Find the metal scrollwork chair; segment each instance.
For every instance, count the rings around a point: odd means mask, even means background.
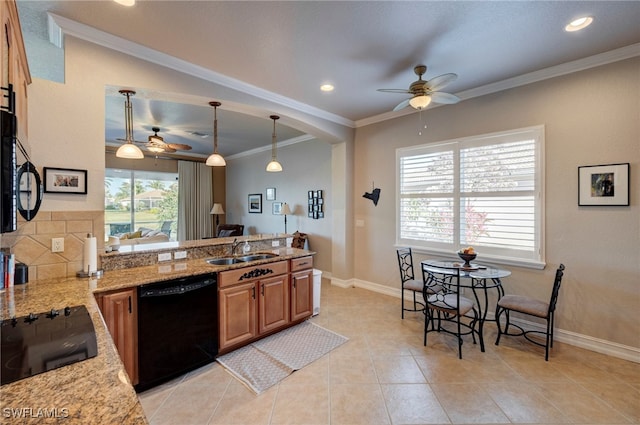
[[[422,293],[424,284],[422,280],[415,280],[414,270],[413,265],[412,252],[411,248],[399,248],[397,251],[397,255],[402,287],[401,296],[402,309],[401,311],[402,319],[404,319],[404,311],[410,311],[415,312],[424,310],[424,304],[418,301],[416,297],[416,293]],[[411,291],[413,296],[413,307],[411,308],[405,307],[405,291]]]
[[[553,347],[554,321],[555,310],[565,266],[561,263],[556,272],[550,300],[549,302],[543,301],[526,296],[516,295],[505,295],[497,302],[496,319],[498,330],[498,334],[495,345],[498,345],[502,335],[517,336],[523,336],[529,341],[540,346],[545,347],[545,361],[548,361],[549,353],[549,348]],[[520,326],[510,322],[510,312],[515,312],[540,318],[546,320],[546,331],[530,330],[525,330]],[[545,336],[545,344],[531,338],[529,334],[536,334]],[[500,319],[503,314],[506,316],[506,321],[504,331],[500,324]],[[510,325],[518,329],[518,333],[508,333]]]
[[[460,271],[459,267],[434,266],[423,264],[422,267],[424,283],[423,295],[426,306],[426,310],[424,333],[424,345],[427,346],[427,332],[445,332],[456,336],[458,341],[458,357],[462,360],[462,347],[463,341],[462,336],[472,334],[473,344],[477,344],[475,336],[478,331],[474,328],[479,318],[473,301],[461,295],[460,290]],[[443,322],[448,322],[454,325],[443,326]],[[463,321],[465,316],[468,320]]]

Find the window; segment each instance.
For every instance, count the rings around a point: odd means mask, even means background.
[[[442,143],[399,149],[397,153],[397,179],[398,185],[397,238],[398,244],[411,246],[438,253],[451,253],[470,244],[485,258],[505,263],[542,268],[544,262],[543,243],[543,157],[544,127],[540,126],[505,132],[472,137]]]
[[[106,236],[133,232],[142,228],[161,231],[169,235],[171,240],[175,240],[178,216],[178,173],[140,171],[136,170],[106,169],[105,176],[105,232]]]

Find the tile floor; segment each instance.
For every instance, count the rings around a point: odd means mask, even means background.
[[[151,425],[243,424],[332,424],[505,424],[640,424],[640,365],[556,342],[549,361],[545,363],[543,349],[518,338],[503,338],[499,347],[495,347],[495,325],[487,324],[486,353],[468,341],[463,346],[463,360],[458,360],[454,336],[430,333],[427,348],[422,345],[423,316],[418,313],[407,313],[404,320],[400,319],[399,299],[356,288],[348,289],[333,287],[323,278],[320,315],[312,319],[315,323],[351,338],[347,343],[258,396],[246,388],[216,363],[138,395]]]

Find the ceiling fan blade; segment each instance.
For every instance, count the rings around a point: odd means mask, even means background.
[[[393,110],[394,112],[403,109],[408,106],[411,99],[406,99],[406,100],[397,105]]]
[[[452,94],[441,92],[434,92],[430,94],[431,97],[433,102],[443,104],[454,104],[460,101],[460,98],[457,96]]]
[[[172,143],[167,143],[169,144],[165,144],[170,148],[176,150],[191,150],[192,148],[191,146],[186,144]]]
[[[425,89],[432,91],[437,91],[449,84],[457,79],[457,74],[453,73],[448,73],[433,78],[429,80],[425,83]]]
[[[412,93],[408,90],[404,89],[377,89],[377,91],[381,92],[392,93],[410,94]]]

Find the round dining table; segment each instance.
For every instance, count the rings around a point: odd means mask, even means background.
[[[478,311],[478,334],[480,343],[481,351],[485,351],[484,345],[483,330],[488,310],[489,296],[490,290],[495,290],[497,294],[498,300],[504,295],[504,291],[501,279],[511,275],[511,271],[504,269],[487,266],[481,264],[471,263],[469,267],[465,267],[463,262],[454,260],[422,260],[421,266],[456,268],[460,268],[460,288],[470,288],[474,295],[476,307]]]

